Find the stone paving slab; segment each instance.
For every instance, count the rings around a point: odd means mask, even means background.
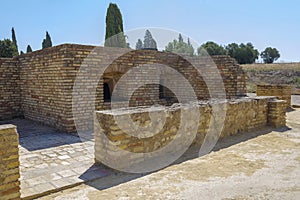
[[[104,177],[110,175],[113,171],[101,165],[94,164],[94,141],[92,140],[82,142],[79,137],[65,133],[60,132],[50,127],[41,125],[35,122],[23,119],[15,119],[8,121],[1,121],[1,124],[6,124],[8,123],[16,125],[20,136],[20,140],[19,151],[20,155],[21,193],[21,198],[31,198],[37,196],[35,195],[46,193],[50,191],[56,191],[62,188],[69,187],[86,181]]]
[[[300,95],[292,95],[292,105],[295,105],[300,106]]]

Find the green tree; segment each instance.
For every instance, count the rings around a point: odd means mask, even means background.
[[[152,49],[157,50],[157,44],[155,40],[154,40],[150,31],[148,30],[146,30],[144,38],[144,42],[143,49]]]
[[[205,49],[207,53],[211,56],[218,55],[226,55],[227,53],[224,47],[215,43],[216,42],[208,41],[210,42],[206,42],[206,43],[201,45],[201,47],[199,47],[197,51],[198,51],[198,55],[204,55],[207,54],[203,52],[202,49]]]
[[[30,45],[28,45],[27,48],[27,53],[33,52],[32,51],[32,49]]]
[[[20,55],[23,55],[25,53],[22,51],[20,51]]]
[[[233,43],[226,46],[227,54],[233,58],[240,64],[250,64],[254,63],[256,59],[258,59],[259,54],[258,50],[254,48],[254,47],[251,43],[247,43],[247,44],[242,43],[239,45],[235,43]]]
[[[117,4],[110,3],[110,4],[107,10],[106,21],[106,26],[105,45],[107,47],[114,47],[127,48],[128,46],[126,42],[126,39],[124,34],[123,25],[122,15],[120,10],[117,5]]]
[[[275,48],[269,47],[267,47],[260,55],[264,62],[265,63],[272,63],[277,60],[280,56],[280,55],[279,51]]]
[[[50,35],[47,31],[46,34],[46,38],[43,40],[42,45],[42,49],[43,49],[47,48],[52,47],[52,43]]]
[[[184,42],[183,38],[181,34],[179,34],[179,38],[178,39],[179,43],[180,43]]]
[[[143,43],[141,39],[138,39],[138,42],[136,44],[136,50],[140,50],[143,49]]]
[[[15,31],[13,26],[12,29],[12,41],[15,46],[18,52],[18,48],[16,36]]]
[[[186,54],[190,56],[193,56],[194,54],[194,49],[190,42],[190,40],[188,37],[188,43],[184,42],[183,38],[181,34],[179,34],[178,40],[174,39],[173,42],[169,42],[167,46],[165,47],[165,51],[170,52],[178,53],[182,54]]]
[[[18,55],[18,51],[15,45],[12,41],[8,39],[3,39],[5,40],[0,40],[0,57],[11,58]]]

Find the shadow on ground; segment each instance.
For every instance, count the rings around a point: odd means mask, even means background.
[[[17,118],[17,119],[10,120],[0,121],[0,125],[3,124],[12,124],[17,126],[17,130],[19,135],[19,141],[20,145],[29,151],[41,150],[44,149],[61,146],[63,145],[70,144],[78,143],[82,142],[81,138],[75,135],[71,135],[63,132],[60,132],[53,128],[48,126],[42,125],[40,123],[34,122],[30,120]]]
[[[138,174],[134,174],[126,173],[115,171],[108,176],[104,177],[100,179],[94,178],[95,179],[90,179],[93,175],[95,171],[94,171],[93,167],[89,169],[83,174],[82,174],[80,178],[85,179],[85,177],[90,177],[87,180],[93,180],[85,182],[85,184],[95,188],[96,189],[101,190],[110,188],[126,182],[128,182],[147,175],[152,173]],[[292,129],[287,127],[276,129],[270,127],[266,127],[261,130],[257,131],[253,131],[246,133],[239,134],[223,139],[219,140],[215,147],[214,147],[213,151],[218,151],[222,149],[227,148],[233,145],[238,144],[265,134],[271,133],[273,131],[284,132]],[[172,164],[173,165],[179,164],[188,160],[194,159],[199,157],[199,152],[200,146],[194,145],[188,149],[188,151]]]

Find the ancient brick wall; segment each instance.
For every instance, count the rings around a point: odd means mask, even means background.
[[[7,119],[17,117],[22,115],[21,111],[20,106],[21,95],[19,86],[20,82],[19,72],[19,68],[17,65],[17,61],[13,59],[8,59],[0,58],[0,120],[3,119]]]
[[[13,199],[20,199],[20,184],[19,177],[20,179],[19,164],[20,166],[19,159],[19,150],[18,146],[19,142],[18,134],[14,125],[1,125],[0,128],[0,199],[6,200]]]
[[[286,102],[286,107],[289,108],[291,107],[291,86],[287,85],[257,85],[257,90],[256,92],[257,96],[275,96],[282,100],[285,100]]]
[[[122,153],[118,154],[115,149],[109,146],[114,145],[120,149],[135,153],[146,153],[153,152],[168,145],[175,137],[180,137],[178,132],[181,121],[181,112],[184,111],[192,114],[192,110],[198,110],[200,117],[199,126],[197,130],[197,134],[193,142],[195,144],[202,144],[209,129],[215,130],[216,126],[221,120],[217,118],[222,116],[213,115],[211,102],[201,102],[198,104],[191,104],[187,106],[148,108],[135,108],[128,110],[121,110],[100,111],[96,112],[95,125],[95,157],[97,161],[115,158],[117,163],[124,159],[117,156],[122,156]],[[226,102],[226,115],[224,123],[221,129],[221,133],[220,138],[228,137],[239,133],[243,133],[269,125],[276,127],[280,127],[285,126],[286,121],[285,116],[285,111],[284,102],[271,97],[258,97],[256,98],[250,98],[238,99]],[[142,127],[151,124],[157,124],[162,123],[160,118],[152,118],[153,122],[149,117],[149,112],[158,114],[161,113],[166,115],[166,120],[162,129],[152,131],[157,133],[156,135],[147,137],[137,137],[131,133],[121,128],[116,122],[115,117],[120,117],[120,119],[127,116],[135,122],[138,122]],[[190,119],[184,122],[182,134],[191,135],[191,128],[195,123],[195,118],[190,115]],[[212,135],[205,139],[211,140],[219,135]],[[179,145],[183,145],[186,141],[182,141]],[[135,130],[130,126],[128,130]],[[107,137],[108,142],[102,138]],[[130,123],[125,123],[126,126]],[[215,131],[210,132],[215,134]],[[217,105],[219,103],[213,102]]]
[[[40,122],[57,128],[63,130],[67,130],[68,122],[67,114],[70,112],[67,105],[68,96],[65,95],[65,90],[70,89],[71,91],[72,87],[66,88],[67,79],[65,77],[67,73],[65,55],[66,57],[66,47],[64,46],[55,47],[46,49],[27,54],[22,55],[18,57],[20,69],[20,77],[21,85],[20,83],[21,97],[21,108],[25,118]]]
[[[106,48],[100,47],[96,49],[92,46],[65,44],[19,56],[8,62],[1,64],[1,74],[6,74],[0,78],[0,87],[4,94],[1,100],[0,117],[10,116],[12,117],[22,115],[29,119],[41,122],[67,132],[76,132],[73,113],[75,112],[82,117],[77,121],[82,129],[89,129],[93,127],[93,109],[100,110],[111,107],[104,103],[104,93],[103,88],[105,83],[111,87],[110,90],[113,91],[115,85],[124,74],[134,67],[146,65],[151,65],[154,71],[158,69],[154,65],[166,65],[172,67],[186,78],[190,83],[195,91],[196,96],[198,100],[209,99],[210,95],[206,84],[203,75],[213,82],[218,75],[209,70],[212,63],[205,59],[201,59],[200,64],[204,70],[199,74],[188,61],[175,54],[148,50],[134,51],[127,49]],[[128,97],[129,89],[136,87],[135,77],[139,77],[150,82],[154,82],[154,84],[148,84],[137,89],[130,98],[130,106],[135,106],[159,104],[170,104],[176,102],[176,99],[170,91],[166,90],[165,95],[170,102],[161,98],[161,94],[160,83],[166,81],[165,73],[159,72],[160,76],[145,74],[142,69],[131,74],[133,79],[120,86],[120,105],[125,104],[121,102],[124,97]],[[213,57],[224,83],[226,94],[226,98],[234,98],[245,94],[244,81],[245,77],[240,68],[233,59],[225,56]],[[74,83],[79,71],[89,71],[88,76],[83,78],[76,89],[77,101],[75,108],[72,104],[72,99]],[[185,88],[179,84],[177,89],[184,96]],[[93,103],[91,96],[96,92],[96,98]],[[93,79],[98,81],[96,88]],[[213,87],[217,88],[220,86],[216,85]],[[108,65],[108,69],[104,70]],[[103,74],[102,78],[99,74]]]
[[[270,101],[268,105],[268,124],[271,126],[278,128],[278,127],[282,127],[286,125],[286,103],[288,103],[284,100],[273,100],[275,101]]]
[[[152,65],[153,67],[161,65],[171,67],[177,72],[183,75],[184,78],[189,81],[190,85],[192,85],[198,100],[202,100],[209,99],[213,95],[209,93],[221,86],[217,84],[220,77],[224,85],[225,92],[223,96],[220,94],[215,96],[230,98],[234,98],[238,96],[246,96],[246,82],[245,84],[246,75],[235,61],[231,58],[227,56],[215,56],[211,58],[203,57],[200,58],[196,57],[191,57],[186,60],[185,58],[173,53],[144,50],[140,50],[127,53],[117,59],[108,67],[107,71],[111,73],[114,72],[118,72],[121,74],[126,74],[133,67],[146,65],[147,67]],[[167,79],[172,79],[175,83],[179,78],[164,69],[158,69],[162,67],[157,67],[158,71],[156,76],[151,76],[152,73],[143,74],[143,67],[140,72],[135,71],[130,73],[129,77],[142,77],[143,80],[147,80],[157,82],[157,83],[154,89],[153,85],[151,90],[155,92],[156,97],[155,101],[160,98],[157,92],[159,89],[159,84],[166,82]],[[122,91],[126,92],[137,85],[136,80],[133,78],[123,85]],[[177,91],[184,93],[186,89],[184,85],[177,84]],[[206,81],[211,81],[213,85],[213,88],[208,88]],[[142,97],[140,95],[130,97],[134,100]],[[200,67],[200,71],[196,70],[193,64],[195,64]],[[213,68],[214,64],[218,68]],[[144,103],[147,98],[145,96]],[[150,69],[154,71],[156,69]]]

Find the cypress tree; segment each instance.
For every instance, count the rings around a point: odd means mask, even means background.
[[[16,37],[14,27],[12,27],[12,41],[15,46],[18,52],[17,38],[16,40]]]
[[[43,41],[42,45],[42,49],[49,48],[47,47],[52,47],[52,43],[50,35],[47,30],[46,35],[46,37]]]
[[[32,49],[30,45],[28,45],[27,48],[27,53],[33,52],[32,51]]]
[[[120,10],[116,4],[110,3],[110,4],[107,10],[106,21],[106,29],[105,42],[105,46],[110,47],[117,47],[126,48],[127,46],[126,39],[124,33],[123,26],[123,22],[122,15]]]
[[[181,43],[183,43],[183,41],[184,43],[183,38],[181,34],[179,34],[179,39],[177,40]]]

